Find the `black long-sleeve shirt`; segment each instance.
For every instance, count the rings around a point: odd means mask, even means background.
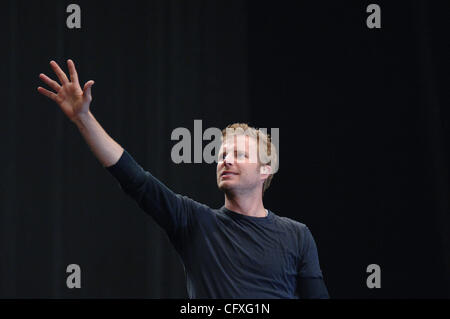
[[[125,193],[133,198],[142,209],[151,216],[164,229],[183,262],[187,280],[187,289],[189,298],[328,298],[328,292],[324,283],[315,242],[311,233],[306,225],[288,218],[279,216],[268,209],[268,217],[253,217],[234,212],[226,208],[214,209],[173,192],[138,164],[126,150],[115,165],[106,168],[117,180]]]

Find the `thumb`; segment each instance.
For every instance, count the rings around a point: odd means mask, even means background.
[[[93,86],[95,82],[93,80],[89,80],[84,86],[83,93],[84,98],[87,99],[92,100],[91,90],[92,84]]]

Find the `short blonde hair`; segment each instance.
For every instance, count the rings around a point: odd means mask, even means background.
[[[245,123],[234,123],[229,125],[224,129],[222,131],[222,141],[226,136],[227,132],[236,135],[243,135],[255,138],[257,142],[258,148],[258,161],[261,160],[264,165],[270,165],[272,169],[272,175],[271,173],[263,183],[262,194],[268,189],[270,185],[274,175],[278,169],[278,158],[277,151],[275,146],[271,140],[270,134],[266,133],[259,129],[252,127]],[[262,152],[259,151],[260,144],[263,147]]]

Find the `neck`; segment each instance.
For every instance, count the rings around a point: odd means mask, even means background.
[[[259,195],[257,192],[250,194],[235,194],[225,193],[225,207],[230,210],[244,215],[255,217],[266,217],[267,213],[265,209],[263,204],[261,191],[259,191]]]

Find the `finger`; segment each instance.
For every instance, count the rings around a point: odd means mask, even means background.
[[[41,94],[46,96],[54,101],[56,101],[56,99],[57,95],[54,93],[41,87],[38,87],[38,92],[41,93]]]
[[[41,73],[39,76],[42,81],[44,82],[57,92],[61,89],[61,87],[58,83],[47,76],[45,74]]]
[[[91,80],[85,83],[83,91],[84,91],[88,88],[89,88],[96,83],[94,82],[96,81]]]
[[[61,83],[63,85],[69,82],[69,81],[65,73],[64,73],[56,62],[52,60],[50,63],[51,66]]]
[[[92,80],[90,80],[84,85],[83,94],[85,98],[92,100],[91,89],[92,86],[95,82]]]
[[[79,84],[78,83],[78,76],[74,63],[70,58],[69,60],[67,60],[68,69],[69,69],[70,78],[71,82]]]

